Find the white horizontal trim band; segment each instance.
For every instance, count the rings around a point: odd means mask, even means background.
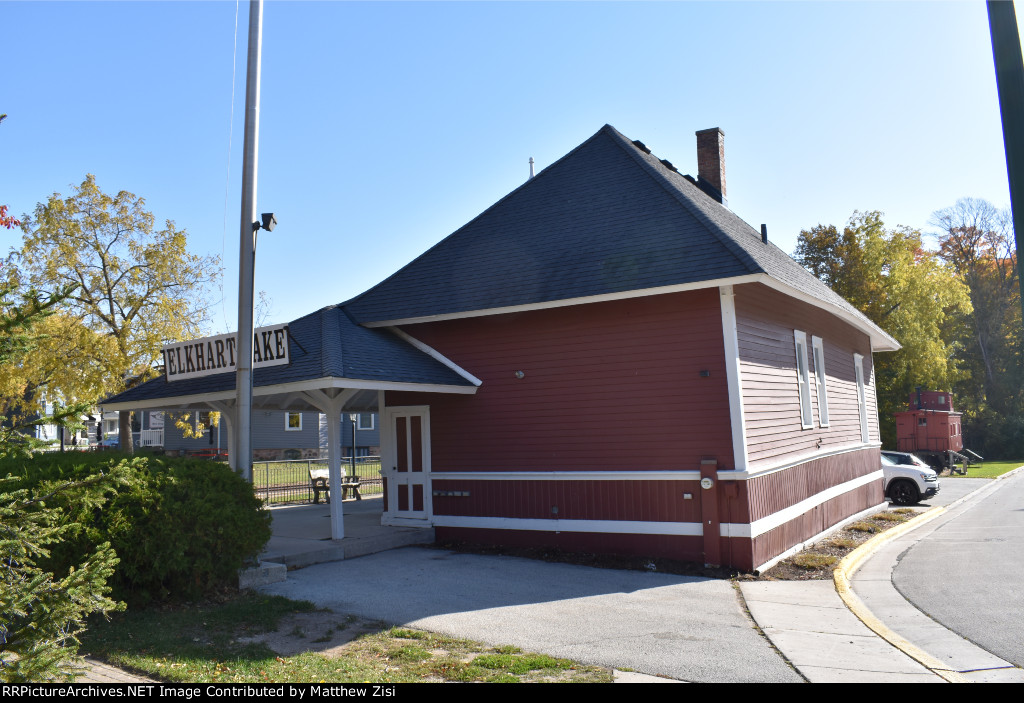
[[[658,535],[697,536],[703,535],[701,523],[603,520],[540,519],[494,517],[458,516],[435,515],[432,522],[434,526],[462,528],[523,530],[532,531]]]
[[[834,486],[801,501],[791,506],[748,524],[721,523],[721,535],[727,537],[735,537],[754,538],[799,517],[814,508],[830,500],[863,486],[882,479],[883,475],[882,469]]]
[[[594,470],[572,471],[533,471],[455,472],[431,472],[431,481],[442,480],[488,480],[521,481],[619,481],[627,480],[640,481],[662,480],[669,481],[700,481],[700,474],[699,470],[683,471],[640,471],[618,470],[606,471]]]
[[[466,528],[523,530],[536,531],[630,534],[649,534],[699,536],[703,534],[701,523],[610,520],[535,519],[521,518],[435,515],[433,521],[434,526]],[[848,492],[882,478],[883,473],[879,470],[828,489],[751,524],[737,523],[720,523],[720,536],[733,538],[754,538],[799,517],[810,510]],[[432,474],[432,479],[438,479],[438,475]]]

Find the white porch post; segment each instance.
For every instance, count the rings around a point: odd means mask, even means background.
[[[347,401],[356,394],[357,389],[345,389],[332,396],[323,390],[317,389],[301,393],[307,401],[326,415],[328,426],[328,454],[332,539],[344,539],[344,529],[340,469],[341,445],[341,434],[340,423],[341,411]]]
[[[226,422],[227,436],[227,445],[229,457],[229,467],[233,470],[238,471],[239,464],[237,447],[234,442],[235,432],[235,406],[223,401],[209,401],[207,405],[221,414],[221,421]]]
[[[344,539],[344,529],[340,472],[341,436],[340,422],[341,412],[339,407],[332,407],[325,412],[328,425],[328,447],[329,481],[331,499],[331,525],[332,539]]]

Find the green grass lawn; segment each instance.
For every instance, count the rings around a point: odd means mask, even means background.
[[[207,682],[248,683],[281,682],[380,683],[425,682],[612,682],[611,672],[603,667],[585,666],[568,660],[524,652],[513,646],[494,647],[417,630],[398,628],[316,608],[311,603],[247,592],[220,603],[131,611],[91,622],[83,638],[80,652],[162,681],[192,683]]]
[[[1024,460],[1015,460],[1013,461],[985,461],[982,465],[969,467],[966,476],[962,476],[958,474],[950,476],[948,478],[994,478],[1013,470],[1024,465]]]

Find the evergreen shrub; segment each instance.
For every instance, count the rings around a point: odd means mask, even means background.
[[[256,557],[270,537],[270,515],[254,495],[251,485],[224,464],[197,459],[154,457],[129,457],[117,454],[68,452],[37,455],[32,459],[0,460],[0,476],[10,474],[20,478],[22,487],[30,489],[47,481],[75,481],[102,473],[117,473],[118,481],[113,493],[102,507],[75,500],[74,496],[58,497],[68,528],[61,543],[52,546],[49,557],[40,565],[60,575],[102,544],[109,541],[120,561],[109,581],[112,597],[136,606],[155,601],[192,599],[237,582],[237,571]]]

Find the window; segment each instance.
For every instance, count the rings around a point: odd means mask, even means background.
[[[862,442],[866,443],[869,441],[868,428],[868,421],[865,384],[863,366],[863,356],[859,354],[854,354],[854,366],[857,388],[857,395],[859,410],[861,430]]]
[[[807,429],[813,427],[807,356],[806,333],[794,330],[794,333],[799,396],[801,421],[802,428]]]
[[[826,379],[824,363],[823,340],[819,337],[813,335],[812,342],[813,356],[817,390],[819,423],[820,427],[829,427],[829,418],[827,398]]]
[[[287,412],[285,418],[285,431],[302,431],[302,413]]]
[[[359,413],[357,421],[357,430],[374,430],[374,417],[373,413]]]
[[[211,425],[210,416],[210,411],[198,411],[195,416],[195,430],[197,433],[201,430],[200,425],[202,425],[202,431],[204,432],[210,429]]]

